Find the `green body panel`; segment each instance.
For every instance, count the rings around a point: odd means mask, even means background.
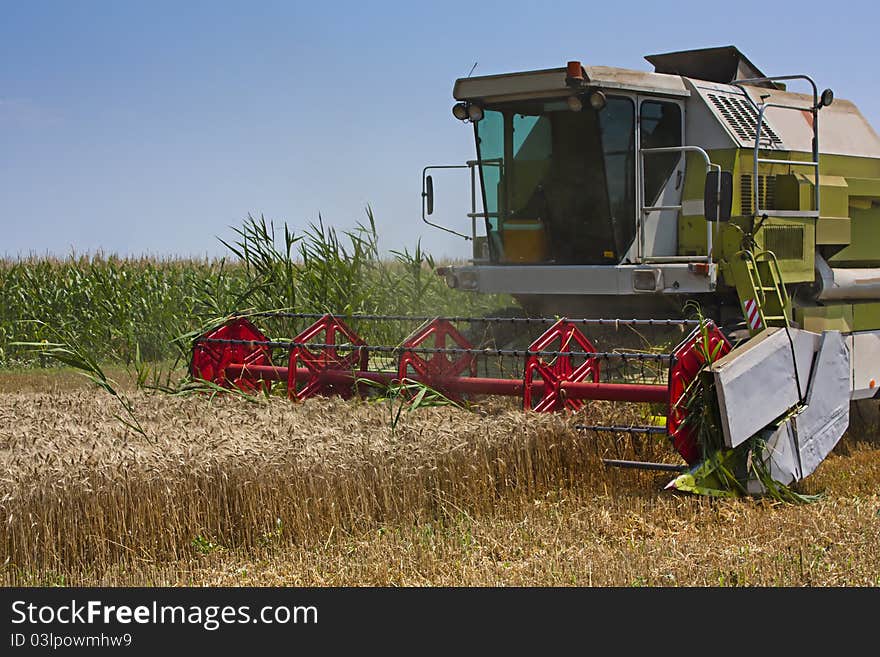
[[[733,195],[730,222],[720,224],[713,232],[713,249],[719,265],[719,290],[735,288],[741,305],[755,294],[740,255],[745,249],[754,253],[769,251],[777,254],[779,275],[783,284],[813,283],[815,275],[815,252],[819,249],[833,267],[880,267],[880,160],[836,155],[822,155],[820,159],[820,214],[819,218],[774,216],[773,211],[805,211],[814,209],[814,173],[808,168],[777,164],[762,164],[759,172],[758,197],[767,219],[756,221],[752,215],[753,151],[741,149],[709,151],[711,160],[733,174]],[[834,302],[827,305],[797,308],[786,307],[786,316],[808,330],[836,329],[847,332],[880,328],[880,302]],[[706,255],[706,217],[681,214],[678,227],[679,256]],[[693,202],[702,200],[705,168],[700,157],[689,153],[683,194],[684,208],[701,207]],[[804,153],[762,152],[761,157],[808,162],[810,156]],[[776,308],[766,311],[768,315],[778,313]]]
[[[705,256],[707,248],[707,231],[705,215],[687,215],[683,213],[679,216],[678,231],[678,254],[684,256]],[[703,201],[705,178],[705,162],[698,154],[688,152],[686,162],[686,173],[682,195],[683,201]],[[724,171],[733,171],[736,166],[737,157],[740,151],[736,149],[708,151],[712,162],[720,165]],[[719,238],[719,231],[724,229],[721,223],[713,233],[713,244],[717,245]],[[733,211],[738,213],[738,208]],[[734,204],[736,199],[734,193]]]
[[[852,222],[849,216],[844,217],[820,217],[816,224],[816,244],[821,246],[826,245],[830,246],[835,245],[850,245],[852,238]]]
[[[813,186],[803,173],[781,174],[776,175],[775,202],[776,209],[785,210],[797,210],[801,208],[811,208],[813,204],[812,192]]]
[[[854,303],[852,307],[853,309],[853,331],[859,331],[880,328],[880,302],[867,302],[863,303]]]
[[[775,251],[784,248],[777,255],[784,284],[813,281],[817,223],[815,218],[774,217],[769,210],[767,219],[761,222],[754,236],[754,249]],[[789,172],[790,165],[763,165],[758,191],[760,205],[773,205],[775,209],[794,210],[809,210],[812,206],[812,183],[803,181]],[[751,182],[753,151],[740,149],[709,151],[711,160],[733,174],[733,194],[730,224],[737,226],[745,233],[751,232],[753,221],[751,210],[752,193],[743,185]],[[679,223],[679,255],[706,255],[706,225],[704,216],[681,216]],[[702,200],[705,177],[701,162],[695,157],[689,160],[683,196],[685,200]],[[741,240],[734,242],[722,238],[722,234],[727,228],[722,224],[713,234],[715,257],[720,261],[728,261],[745,246]],[[782,190],[787,207],[779,208],[772,200],[772,193],[767,190],[768,185],[763,178],[765,173],[773,178],[776,187],[779,177],[784,177]],[[730,270],[722,267],[723,285],[734,287],[737,282],[724,274]],[[785,156],[773,153],[777,159]],[[748,183],[742,179],[748,176]]]
[[[876,267],[880,258],[880,206],[873,206],[868,209],[850,208],[851,225],[850,223],[851,239],[850,244],[828,259],[830,266]]]
[[[794,309],[794,320],[801,328],[818,333],[827,330],[838,330],[845,333],[853,331],[853,308],[851,304],[838,304],[830,306],[800,307]]]
[[[762,223],[755,235],[755,243],[758,250],[774,252],[777,256],[783,283],[810,282],[814,280],[815,260],[815,247],[816,219],[770,217]]]
[[[821,210],[819,218],[773,217],[773,210],[790,211],[813,210],[814,178],[809,169],[781,164],[762,164],[759,173],[759,201],[768,216],[754,233],[755,246],[761,251],[784,243],[791,247],[798,227],[802,228],[802,248],[789,248],[778,254],[781,273],[785,283],[809,282],[813,278],[815,246],[832,246],[835,252],[828,259],[831,264],[849,266],[880,266],[880,161],[874,159],[824,154],[820,159],[820,196]],[[733,175],[732,223],[749,233],[753,224],[750,187],[753,170],[753,151],[744,149],[710,150],[709,157]],[[680,216],[678,231],[679,255],[706,255],[706,225],[704,216]],[[684,202],[702,200],[705,175],[701,158],[689,153],[683,195]],[[808,161],[807,153],[761,152],[762,157]],[[716,257],[721,261],[734,255],[718,248],[720,236],[716,231],[713,235]],[[733,287],[734,281],[724,279],[723,284]]]
[[[869,158],[838,155],[820,155],[820,182],[821,212],[816,227],[816,243],[820,246],[844,247],[833,249],[826,257],[831,266],[858,267],[880,267],[880,177],[880,160]],[[797,174],[801,188],[812,194],[813,181],[809,172],[804,169]],[[808,155],[794,152],[790,158],[797,160],[808,160]],[[777,199],[779,189],[777,180]]]
[[[852,303],[843,302],[824,306],[797,307],[794,311],[795,321],[804,329],[816,332],[820,332],[824,330],[839,330],[843,332],[863,331],[880,328],[880,302],[860,302]]]

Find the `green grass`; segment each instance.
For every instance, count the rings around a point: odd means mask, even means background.
[[[174,340],[231,313],[285,309],[300,312],[442,315],[483,315],[511,303],[509,298],[452,291],[433,272],[435,261],[419,246],[382,256],[371,209],[367,208],[367,222],[350,231],[340,232],[320,221],[297,233],[287,225],[249,216],[235,231],[236,239],[223,243],[230,253],[219,259],[127,258],[99,254],[72,256],[65,259],[33,258],[0,261],[0,368],[48,366],[51,361],[12,343],[54,342],[59,332],[69,335],[94,362],[133,366],[139,362],[154,363],[187,356],[188,342]],[[379,333],[365,336],[371,343],[397,343],[413,326],[387,325],[372,328]],[[304,327],[288,322],[269,329],[273,336],[288,334]]]

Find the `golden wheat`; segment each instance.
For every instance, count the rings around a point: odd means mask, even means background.
[[[877,585],[880,559],[877,449],[862,444],[828,460],[809,484],[829,490],[824,502],[799,508],[751,501],[712,502],[660,492],[669,475],[613,471],[602,466],[602,456],[675,461],[674,454],[660,441],[587,437],[572,427],[582,417],[528,414],[499,402],[472,413],[453,408],[424,408],[404,415],[393,431],[386,403],[318,399],[295,405],[278,399],[255,405],[233,397],[179,399],[133,392],[131,397],[147,437],[128,431],[116,418],[106,397],[86,388],[62,392],[0,393],[0,542],[4,584],[74,584],[285,583],[308,584],[677,584],[752,583]],[[610,420],[610,406],[596,403],[588,412],[592,420]]]

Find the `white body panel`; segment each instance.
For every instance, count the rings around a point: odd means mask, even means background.
[[[639,262],[644,258],[678,256],[678,221],[679,211],[666,209],[644,213],[636,220],[644,220],[644,228],[637,232],[637,237],[624,261]],[[640,205],[651,207],[676,206],[681,205],[686,159],[682,153],[674,169],[656,198],[638,198]],[[656,98],[642,97],[639,100],[639,120],[637,120],[637,142],[643,145],[641,113],[644,101],[656,102]],[[681,127],[682,141],[680,145],[686,143],[686,116],[685,107],[682,102],[676,102],[681,113]],[[638,170],[636,173],[637,187],[641,196],[645,194],[645,184],[642,178],[642,171]],[[645,154],[645,168],[651,163],[652,154]],[[675,102],[670,99],[664,99],[669,103]]]
[[[658,210],[646,214],[644,230],[642,257],[649,258],[654,257],[677,256],[678,238],[678,210]],[[658,197],[647,202],[656,206],[669,206],[681,204],[681,197],[685,158],[683,156]]]
[[[794,430],[799,450],[800,478],[810,475],[831,451],[845,432],[849,422],[851,357],[843,337],[838,331],[827,331],[822,334],[822,342],[817,353],[806,399],[806,406],[793,418]]]
[[[725,443],[729,447],[736,447],[775,420],[797,404],[806,393],[814,354],[821,338],[818,334],[791,328],[790,333],[797,359],[796,373],[789,334],[784,330],[772,326],[718,360],[712,367],[718,397]]]
[[[460,266],[449,267],[447,277],[455,275],[459,288],[488,293],[582,295],[621,295],[671,293],[677,294],[688,293],[696,294],[710,292],[714,289],[709,276],[697,274],[690,271],[686,262],[673,264],[605,266],[601,265],[506,265]],[[636,290],[633,280],[634,272],[652,271],[657,284],[656,290]]]
[[[855,400],[872,398],[878,393],[880,382],[880,330],[853,333],[846,336],[846,343],[850,353],[851,371],[851,398]]]
[[[851,360],[845,337],[836,331],[827,331],[822,334],[809,382],[804,405],[792,416],[786,419],[776,428],[765,429],[760,433],[767,443],[761,458],[769,468],[771,477],[777,482],[786,485],[804,478],[813,473],[819,465],[834,448],[849,425]],[[764,493],[762,483],[752,478],[748,483],[749,493]]]

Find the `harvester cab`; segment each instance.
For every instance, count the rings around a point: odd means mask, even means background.
[[[814,271],[815,237],[821,187],[833,184],[819,179],[819,111],[834,99],[829,90],[820,95],[808,76],[767,77],[733,46],[647,56],[654,73],[569,62],[564,68],[459,79],[455,84],[453,115],[473,127],[477,157],[460,167],[470,169],[472,185],[469,233],[461,233],[474,244],[471,264],[441,270],[449,285],[467,291],[512,293],[529,314],[558,314],[587,317],[665,315],[694,298],[710,316],[726,324],[743,319],[733,273],[724,269],[744,245],[776,253],[786,284],[812,283]],[[826,152],[873,158],[880,156],[880,141],[850,103],[839,103],[822,124],[829,137]],[[820,238],[843,239],[846,209],[828,206],[839,221],[822,221]],[[423,170],[423,219],[432,224],[433,184],[434,166]],[[806,96],[785,91],[784,81],[799,79],[813,88]],[[827,194],[839,202],[837,188]]]
[[[454,117],[473,126],[477,157],[463,165],[472,172],[471,263],[439,269],[449,286],[469,291],[512,293],[527,315],[595,318],[681,316],[693,302],[730,338],[753,338],[736,351],[746,353],[780,329],[775,341],[787,351],[789,388],[802,406],[807,398],[813,361],[820,361],[818,342],[829,331],[839,332],[846,347],[840,355],[848,364],[837,387],[855,401],[876,398],[880,362],[880,139],[852,102],[836,100],[830,88],[821,91],[807,74],[767,76],[734,46],[647,55],[653,73],[570,62],[563,68],[458,79],[454,87]],[[764,411],[761,398],[756,406],[730,406],[722,410],[728,446],[739,442],[728,435],[727,418],[746,413],[759,418],[750,435],[795,406],[791,398]],[[423,170],[423,219],[430,222],[433,194],[431,166]],[[859,404],[859,411],[877,432],[877,401]],[[769,398],[754,365],[744,379]],[[718,380],[722,407],[732,391]],[[849,414],[842,400],[835,408],[838,415]],[[800,85],[807,93],[793,93],[787,86]],[[740,370],[751,356],[738,358]]]
[[[577,411],[578,431],[666,437],[678,462],[646,463],[607,459],[607,465],[684,471],[670,484],[676,489],[717,494],[763,493],[806,478],[833,449],[850,424],[852,404],[876,414],[880,354],[880,139],[851,102],[835,99],[805,75],[766,76],[733,46],[648,56],[653,73],[569,62],[563,68],[467,78],[455,82],[453,116],[473,128],[477,156],[466,164],[425,167],[422,176],[423,221],[473,242],[471,262],[436,269],[450,287],[473,293],[508,293],[520,302],[521,314],[489,317],[412,317],[268,312],[235,317],[194,341],[192,376],[250,392],[281,384],[293,400],[320,394],[365,395],[372,386],[394,386],[420,400],[429,388],[452,401],[468,402],[485,395],[514,395],[528,412]],[[435,222],[433,177],[440,169],[463,169],[472,180],[468,230]],[[598,424],[589,412],[594,399],[639,404],[641,421]],[[509,326],[532,336],[526,347],[480,341],[474,336],[504,333]],[[654,331],[666,333],[652,347],[638,341],[612,347],[609,335],[643,336]],[[287,337],[268,336],[254,322],[281,322]],[[789,92],[787,84],[805,85],[807,94]]]

